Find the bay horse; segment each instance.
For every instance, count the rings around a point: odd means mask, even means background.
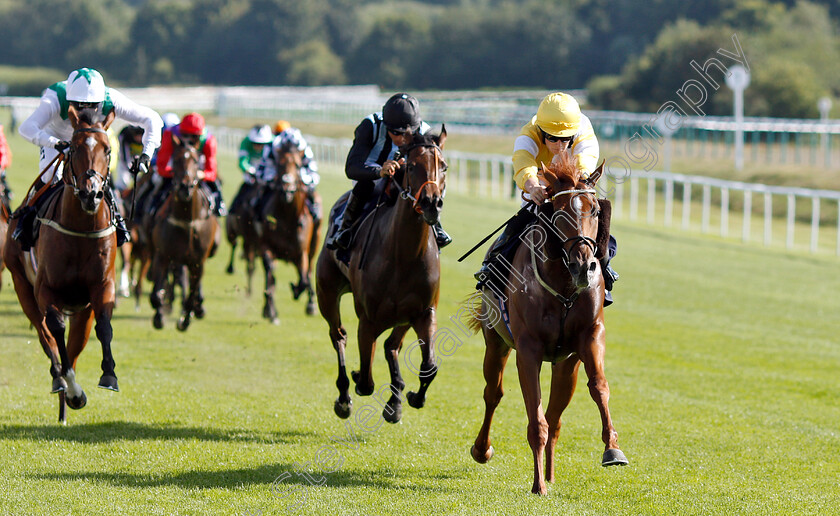
[[[554,451],[561,426],[561,414],[570,402],[575,389],[579,365],[583,363],[588,379],[589,392],[600,412],[605,450],[602,459],[602,466],[628,464],[627,460],[619,448],[608,405],[609,387],[604,374],[605,334],[603,307],[605,291],[599,262],[596,257],[599,205],[596,198],[595,186],[603,171],[603,164],[587,179],[582,181],[573,159],[565,152],[543,172],[551,194],[551,202],[540,207],[542,214],[524,236],[507,272],[505,291],[493,293],[485,289],[471,326],[475,330],[482,329],[486,346],[483,369],[486,386],[484,391],[485,417],[470,454],[478,463],[486,463],[494,454],[489,435],[493,414],[503,395],[502,377],[510,351],[516,349],[516,361],[528,419],[527,437],[533,454],[534,474],[532,493],[546,495],[546,487],[543,477],[543,452],[545,456],[544,480],[553,483],[555,475]],[[546,413],[542,408],[540,382],[541,364],[545,361],[552,362],[551,393]],[[501,318],[489,316],[492,311],[509,314],[509,326]]]
[[[419,409],[424,405],[426,392],[437,372],[431,336],[436,332],[436,315],[440,286],[440,269],[439,252],[431,226],[438,221],[442,210],[447,166],[442,154],[446,131],[444,126],[439,136],[415,134],[412,141],[399,150],[406,161],[389,184],[401,192],[394,206],[381,205],[369,216],[361,221],[356,240],[360,243],[350,257],[348,266],[339,260],[335,251],[323,251],[317,260],[316,287],[319,310],[329,326],[329,335],[338,359],[338,376],[336,384],[340,393],[334,404],[334,412],[341,418],[349,417],[352,407],[345,361],[347,334],[341,323],[340,297],[348,292],[353,294],[355,312],[359,320],[357,335],[360,355],[360,370],[351,372],[357,395],[371,395],[374,391],[372,363],[377,337],[388,329],[392,330],[384,345],[385,356],[390,370],[389,399],[383,410],[385,421],[397,423],[402,417],[402,392],[406,386],[400,372],[398,356],[405,335],[412,327],[418,336],[422,359],[418,372],[421,384],[418,392],[408,392],[408,404]],[[333,227],[336,210],[334,206],[330,221]],[[347,192],[336,204],[347,198]]]
[[[153,326],[157,329],[163,328],[164,305],[168,278],[171,271],[177,280],[181,278],[182,293],[187,291],[186,284],[188,275],[188,295],[182,298],[182,313],[176,327],[183,332],[187,329],[194,314],[199,319],[204,317],[203,298],[201,282],[204,270],[204,264],[214,247],[218,222],[211,209],[211,203],[201,186],[202,174],[199,168],[198,150],[173,134],[174,144],[172,158],[173,184],[169,195],[155,216],[151,234],[153,252],[152,273],[154,286],[149,298],[154,309]]]
[[[296,301],[305,291],[308,297],[305,311],[309,316],[315,313],[311,275],[312,267],[317,251],[320,228],[320,222],[315,219],[307,206],[307,186],[302,180],[301,169],[304,151],[296,148],[293,144],[288,144],[279,149],[277,157],[277,172],[272,184],[266,185],[272,192],[263,209],[264,224],[258,229],[259,243],[265,274],[265,300],[263,316],[275,324],[279,322],[274,300],[275,285],[274,264],[275,257],[295,265],[298,275],[298,284],[290,283],[293,297]],[[316,202],[320,202],[320,197],[315,192]]]
[[[246,275],[247,279],[246,294],[249,298],[252,294],[253,276],[256,269],[256,258],[259,246],[259,236],[256,231],[255,224],[255,213],[250,203],[259,192],[255,185],[250,190],[250,194],[241,201],[235,210],[231,208],[225,220],[226,237],[231,248],[228,266],[226,270],[228,274],[234,274],[234,264],[238,241],[241,236],[242,244],[242,254],[246,264]]]
[[[10,207],[8,201],[9,197],[4,180],[0,182],[0,275],[1,277],[4,269],[3,251],[10,218]],[[2,288],[2,278],[0,277],[0,290]]]
[[[66,423],[65,405],[75,410],[84,407],[88,399],[75,378],[76,360],[86,345],[94,321],[96,335],[102,346],[102,372],[98,387],[119,391],[111,347],[113,335],[111,320],[115,302],[115,274],[116,238],[110,206],[104,201],[104,189],[108,188],[110,145],[106,131],[114,119],[113,111],[104,118],[93,110],[77,110],[71,106],[67,114],[74,130],[63,169],[63,183],[60,193],[48,202],[41,224],[40,235],[32,249],[24,252],[9,232],[4,250],[4,257],[11,274],[21,307],[38,334],[41,345],[51,362],[52,392],[59,393],[59,422]],[[65,344],[65,315],[70,315],[69,333]],[[10,225],[15,226],[19,219],[13,219]]]

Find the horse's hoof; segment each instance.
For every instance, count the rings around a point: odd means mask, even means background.
[[[160,313],[156,313],[153,318],[153,325],[155,329],[162,329],[164,326],[163,319],[163,315]]]
[[[98,387],[116,392],[119,392],[118,382],[116,377],[111,375],[105,375],[103,374],[99,380]]]
[[[388,422],[394,424],[398,423],[402,417],[402,404],[398,402],[398,403],[393,404],[389,402],[383,409],[383,418]]]
[[[492,445],[481,455],[474,444],[470,451],[472,458],[477,462],[481,464],[487,463],[494,455],[494,449]]]
[[[407,400],[410,406],[416,409],[419,409],[423,407],[425,403],[425,397],[420,395],[417,393],[410,391],[407,395]]]
[[[298,288],[295,284],[290,282],[290,287],[293,295],[293,299],[296,300],[298,299],[303,291],[303,288]]]
[[[183,332],[187,330],[190,324],[190,320],[189,317],[184,317],[182,316],[179,320],[177,324],[177,328],[178,330]]]
[[[231,265],[229,265],[226,269],[226,273],[229,274],[233,274],[234,272],[234,267]]]
[[[537,483],[535,483],[532,488],[531,493],[543,496],[547,495],[547,490],[545,486],[546,485],[541,485]]]
[[[197,319],[203,319],[206,314],[206,312],[203,306],[199,305],[193,312],[193,313]]]
[[[122,288],[119,293],[121,297],[128,298],[130,297],[130,291],[127,289],[129,288]]]
[[[338,417],[342,419],[346,419],[350,416],[352,409],[352,399],[346,402],[341,402],[340,399],[337,399],[334,404],[334,409],[335,413]]]
[[[63,377],[59,377],[57,378],[53,378],[52,383],[52,388],[51,393],[57,393],[66,391],[67,387],[67,383]]]
[[[66,396],[66,402],[68,407],[75,410],[79,410],[85,406],[87,402],[87,397],[83,391],[79,397]]]
[[[275,317],[271,320],[271,324],[276,325],[274,326],[278,326],[280,325],[280,321],[279,318]]]
[[[622,451],[619,449],[607,449],[604,453],[602,459],[602,466],[607,467],[607,466],[622,465],[628,465],[629,463]]]
[[[307,304],[306,308],[305,313],[310,316],[314,315],[316,312],[316,308],[314,303],[311,302]]]
[[[356,384],[355,389],[355,393],[360,396],[368,396],[372,395],[374,391],[374,387],[372,386],[368,389],[362,389],[359,384]]]

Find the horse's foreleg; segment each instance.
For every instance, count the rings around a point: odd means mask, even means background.
[[[247,286],[247,295],[249,298],[252,294],[253,286],[253,278],[256,268],[256,251],[253,245],[247,244],[243,240],[243,245],[246,262]]]
[[[621,465],[629,464],[617,443],[617,434],[612,422],[609,409],[609,386],[604,373],[605,333],[603,323],[599,322],[589,336],[584,334],[578,346],[580,359],[583,363],[588,379],[587,385],[589,389],[590,395],[598,407],[601,416],[602,430],[602,440],[605,445],[605,451],[602,460],[602,466]]]
[[[483,372],[486,384],[483,397],[485,404],[485,414],[483,422],[471,451],[472,458],[482,464],[487,462],[493,457],[494,453],[489,433],[494,413],[504,394],[503,389],[503,373],[511,350],[492,328],[483,328],[486,347],[484,359]]]
[[[185,300],[182,304],[182,315],[177,326],[180,331],[185,331],[190,324],[192,314],[200,304],[200,284],[203,273],[203,263],[199,263],[187,268],[189,275],[189,286],[182,289],[189,292]]]
[[[541,343],[522,338],[517,344],[517,365],[520,383],[528,419],[527,437],[532,451],[534,463],[534,480],[532,488],[532,493],[543,495],[547,492],[545,483],[543,479],[543,456],[548,436],[548,426],[542,408],[540,382],[539,376],[542,358],[542,347]]]
[[[400,421],[402,413],[402,401],[401,394],[405,387],[405,383],[400,373],[399,358],[398,354],[402,347],[403,340],[405,335],[410,328],[409,325],[395,327],[385,342],[384,347],[385,357],[388,364],[391,378],[391,396],[387,403],[383,408],[383,416],[386,421],[393,423]]]
[[[155,329],[163,329],[163,309],[165,293],[165,284],[168,273],[168,265],[159,257],[155,256],[152,268],[153,286],[150,295],[150,303],[155,312],[153,319],[153,325]]]
[[[265,299],[263,313],[263,317],[269,320],[274,324],[279,324],[279,320],[276,308],[274,303],[275,283],[273,256],[268,251],[264,251],[262,257],[265,274],[265,286],[264,295]]]
[[[237,242],[237,238],[235,234],[232,236],[229,228],[228,233],[228,240],[231,246],[231,250],[230,254],[229,263],[226,269],[226,274],[234,274],[234,266],[235,254]]]
[[[555,447],[562,426],[561,415],[570,402],[575,391],[578,370],[580,362],[576,354],[554,365],[552,369],[552,375],[550,395],[546,411],[546,418],[548,425],[548,439],[545,451],[545,480],[553,483],[555,478],[554,455]]]
[[[120,286],[119,291],[121,296],[126,298],[130,297],[130,286],[131,250],[132,244],[128,242],[121,247],[120,246],[121,265],[120,272]]]
[[[414,329],[418,336],[422,359],[419,373],[420,385],[417,393],[409,392],[407,396],[407,400],[410,406],[418,409],[424,407],[426,392],[437,373],[437,365],[435,361],[432,337],[436,329],[436,311],[435,307],[429,307],[418,320],[413,323]]]
[[[355,384],[355,391],[357,395],[366,396],[372,395],[375,387],[372,372],[372,362],[375,351],[376,344],[376,340],[380,332],[376,331],[370,321],[363,317],[359,321],[357,334],[360,358],[360,369],[357,371],[351,371],[351,377]]]
[[[111,323],[111,314],[104,314],[96,314],[96,322],[95,331],[102,348],[102,360],[101,364],[102,374],[100,378],[98,386],[101,388],[117,392],[119,391],[118,383],[115,371],[115,361],[112,354],[111,344],[113,339],[113,331]]]
[[[55,339],[62,365],[62,375],[67,386],[66,391],[66,402],[69,407],[73,409],[79,409],[84,407],[87,400],[84,392],[75,380],[75,372],[67,348],[65,341],[65,323],[63,314],[53,305],[49,305],[46,311],[46,324]]]

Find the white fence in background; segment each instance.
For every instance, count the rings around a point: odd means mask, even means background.
[[[808,233],[807,249],[814,253],[829,251],[840,256],[840,192],[747,183],[657,171],[647,172],[639,171],[620,183],[611,183],[609,176],[602,180],[601,186],[606,188],[613,203],[614,218],[705,233],[716,233],[725,238],[739,237],[743,241],[767,246],[783,242],[787,249],[806,246],[796,241],[797,231]],[[495,199],[513,199],[520,194],[512,179],[513,171],[509,156],[444,151],[448,163],[447,188],[462,194]],[[336,139],[307,136],[319,162],[342,167],[352,143],[350,139]],[[245,135],[245,130],[218,128],[216,134],[222,147],[234,152]],[[797,208],[806,207],[805,213],[797,213]],[[831,221],[824,224],[823,217]]]

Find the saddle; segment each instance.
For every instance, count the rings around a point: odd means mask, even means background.
[[[52,183],[43,193],[35,199],[32,205],[24,205],[18,208],[11,216],[12,219],[19,219],[12,237],[19,242],[23,251],[29,251],[35,244],[39,235],[40,223],[38,219],[45,217],[49,208],[63,189],[64,183]]]
[[[336,249],[336,257],[345,264],[349,264],[350,255],[356,243],[356,233],[363,223],[373,212],[380,203],[388,207],[392,206],[396,203],[399,194],[396,188],[391,187],[391,181],[379,180],[375,182],[374,191],[366,201],[354,225],[348,229],[351,231],[353,243],[348,250]],[[342,195],[330,211],[330,222],[326,238],[327,242],[333,235],[341,226],[345,209],[349,198],[349,192]]]

